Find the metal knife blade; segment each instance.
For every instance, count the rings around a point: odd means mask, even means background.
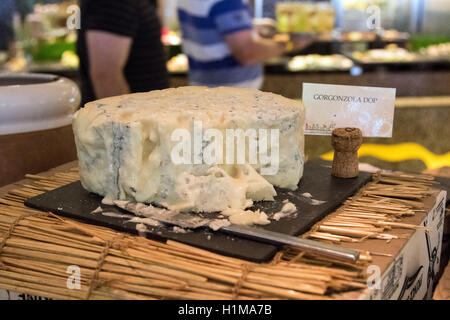
[[[210,219],[187,213],[182,213],[143,204],[124,201],[114,201],[115,205],[124,210],[144,217],[151,218],[158,221],[184,228],[195,229],[202,227],[206,227],[214,230],[260,242],[278,245],[288,245],[297,247],[309,253],[329,257],[335,259],[353,262],[357,261],[359,257],[358,251],[327,244],[320,242],[296,237],[255,227],[238,225],[227,223],[221,224],[219,220],[228,220],[224,219]],[[215,228],[219,225],[220,229]]]

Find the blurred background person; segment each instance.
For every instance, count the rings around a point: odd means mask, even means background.
[[[15,5],[14,0],[1,0],[0,3],[0,51],[9,51],[11,48],[14,40],[13,19],[16,9]]]
[[[189,85],[224,86],[251,88],[262,88],[264,70],[262,63],[270,58],[278,56],[294,48],[290,41],[277,41],[259,37],[253,27],[251,12],[246,0],[178,0],[178,14],[182,36],[183,50],[189,59]],[[311,40],[299,41],[296,45],[297,49],[308,45]]]
[[[80,58],[80,72],[82,84],[83,103],[106,97],[138,92],[144,92],[169,87],[169,79],[166,67],[166,57],[161,40],[161,25],[158,17],[157,0],[81,0],[81,28],[78,33],[77,51]]]

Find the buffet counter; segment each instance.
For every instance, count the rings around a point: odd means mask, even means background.
[[[328,83],[344,85],[367,86],[397,88],[397,97],[443,96],[448,94],[448,85],[450,82],[450,69],[448,65],[425,66],[419,67],[404,66],[395,68],[387,66],[382,66],[365,70],[358,66],[346,71],[304,71],[294,72],[283,70],[279,67],[275,67],[272,65],[266,67],[264,82],[262,90],[279,94],[292,99],[299,99],[302,95],[302,82],[319,83]],[[186,73],[171,73],[171,87],[177,87],[189,85]]]
[[[448,95],[448,84],[450,80],[450,60],[442,59],[413,62],[412,61],[376,63],[363,63],[359,62],[349,55],[335,54],[321,55],[311,54],[301,56],[276,58],[266,63],[264,84],[262,90],[279,94],[289,98],[296,99],[301,98],[302,90],[301,86],[302,82],[321,83],[329,83],[345,85],[372,86],[397,88],[397,97],[436,96]],[[64,66],[60,63],[32,63],[23,72],[50,73],[66,77],[79,84],[79,76],[77,68]],[[185,56],[180,54],[167,63],[171,76],[171,87],[188,86],[187,71],[187,60]]]
[[[353,76],[350,71],[294,72],[266,72],[262,90],[279,94],[292,99],[299,99],[302,95],[302,82],[317,83],[329,83],[343,85],[372,86],[379,87],[388,87],[397,88],[397,97],[438,96],[448,95],[448,85],[450,82],[450,69],[428,70],[413,69],[399,70],[390,70],[387,68],[378,68],[377,70],[364,72]],[[178,87],[188,85],[187,74],[171,74],[171,87]]]
[[[367,71],[357,75],[353,75],[349,72],[319,72],[274,74],[266,73],[263,90],[276,93],[290,98],[297,99],[301,98],[302,94],[301,84],[304,82],[317,83],[329,83],[343,85],[368,86],[397,88],[396,97],[433,96],[448,95],[448,83],[450,83],[450,69],[432,70],[409,69],[403,70],[390,70],[387,68],[379,68],[375,71]]]

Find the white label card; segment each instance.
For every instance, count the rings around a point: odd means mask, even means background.
[[[353,127],[358,128],[362,131],[364,137],[392,137],[395,103],[396,88],[367,87],[323,84],[303,83],[303,102],[306,112],[305,134],[314,135],[331,135],[332,131],[337,128]]]

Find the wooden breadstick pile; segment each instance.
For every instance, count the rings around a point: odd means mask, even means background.
[[[306,236],[310,238],[330,241],[335,243],[344,242],[359,242],[365,239],[374,239],[391,240],[399,237],[388,232],[393,229],[419,229],[424,227],[401,222],[402,218],[415,215],[418,210],[422,210],[424,206],[423,201],[433,193],[432,189],[437,183],[432,176],[400,173],[380,172],[374,176],[373,181],[368,184],[355,196],[347,200],[336,212],[317,224]]]

